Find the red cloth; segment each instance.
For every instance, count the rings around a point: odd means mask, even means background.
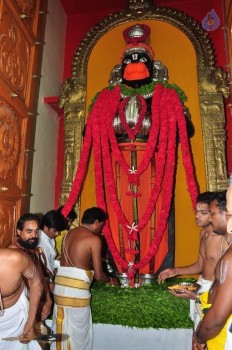
[[[153,182],[155,169],[154,168],[155,161],[150,164],[150,165],[143,175],[140,176],[140,183],[138,190],[141,194],[141,196],[134,199],[134,197],[127,195],[128,189],[128,176],[122,171],[112,155],[112,161],[118,196],[123,212],[131,226],[135,220],[136,210],[136,200],[137,202],[138,222],[140,221],[144,213],[148,203],[154,183]],[[106,188],[106,193],[107,211],[109,215],[109,223],[113,238],[117,248],[121,254],[128,262],[134,260],[134,255],[124,251],[128,249],[130,243],[128,242],[127,235],[118,221],[113,209]],[[140,260],[145,256],[149,248],[154,237],[162,202],[162,192],[157,201],[156,208],[150,220],[140,233]],[[155,257],[143,268],[138,273],[153,273],[158,270],[167,254],[168,250],[168,229],[166,229],[157,253]],[[146,147],[146,143],[134,142],[137,161],[138,165],[141,161]],[[134,150],[132,151],[128,143],[121,143],[120,148],[127,163],[131,165],[131,154]],[[118,270],[122,273],[122,268],[117,266]]]

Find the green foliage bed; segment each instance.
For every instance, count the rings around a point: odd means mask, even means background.
[[[92,296],[92,314],[94,323],[101,323],[117,325],[122,325],[130,327],[147,328],[163,328],[167,329],[172,328],[192,328],[193,324],[189,316],[189,301],[177,298],[170,294],[167,289],[168,285],[182,281],[193,281],[193,279],[179,279],[175,278],[160,285],[156,282],[152,285],[142,286],[138,288],[123,288],[119,286],[112,286],[96,282],[94,284],[91,290]]]

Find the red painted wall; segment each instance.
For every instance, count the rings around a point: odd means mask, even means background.
[[[215,10],[220,19],[221,23],[220,27],[214,31],[210,32],[209,34],[212,40],[215,50],[217,62],[217,66],[221,67],[226,70],[227,68],[227,61],[225,40],[223,26],[224,26],[223,11],[223,0],[187,0],[177,1],[173,0],[167,1],[155,0],[155,6],[165,6],[174,8],[183,11],[201,23],[204,17],[213,9]],[[71,76],[71,71],[73,56],[79,45],[88,31],[106,16],[110,13],[102,11],[100,12],[93,12],[86,14],[77,15],[68,17],[65,50],[64,72],[63,76],[64,80]],[[227,149],[229,150],[232,145],[232,120],[230,113],[231,109],[226,107],[227,117]],[[59,171],[56,180],[56,204],[57,206],[61,186],[62,176]],[[63,129],[61,126],[60,131],[59,147],[58,154],[63,151],[63,146],[62,142],[63,138]],[[232,155],[228,153],[228,167],[229,171],[232,171]],[[59,165],[59,170],[62,169]]]

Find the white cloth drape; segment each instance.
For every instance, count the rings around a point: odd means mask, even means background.
[[[44,263],[45,267],[49,270],[52,275],[54,275],[54,271],[55,267],[54,264],[57,253],[55,246],[55,240],[50,238],[41,230],[39,230],[39,237],[38,248],[39,246],[42,250],[46,258],[46,262],[45,260]]]
[[[21,295],[16,304],[11,307],[4,310],[3,316],[0,316],[0,350],[41,350],[40,344],[36,341],[32,341],[27,344],[21,344],[18,340],[12,341],[5,341],[1,338],[13,337],[17,337],[21,335],[28,316],[28,309],[29,303],[24,290]]]

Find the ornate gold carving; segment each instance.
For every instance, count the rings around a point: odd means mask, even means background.
[[[139,16],[146,14],[152,7],[152,0],[129,0],[129,4],[128,7],[131,14],[132,15],[141,15]]]
[[[226,140],[225,135],[217,134],[215,134],[214,137],[214,144],[215,156],[215,160],[217,172],[217,176],[218,180],[224,180],[226,177],[226,173],[224,165],[224,158],[225,152],[224,148],[225,138]]]
[[[212,191],[226,189],[228,185],[227,180],[225,149],[225,143],[226,139],[225,126],[224,103],[223,96],[227,98],[229,97],[229,87],[226,74],[222,69],[211,66],[200,72],[199,86],[200,104],[203,133],[203,141],[205,153],[205,166],[208,189]]]
[[[59,106],[60,108],[64,107],[65,116],[69,119],[72,119],[73,115],[74,112],[75,115],[75,119],[81,120],[84,116],[84,110],[82,110],[83,106],[85,110],[85,106],[86,92],[85,86],[81,83],[81,81],[74,77],[70,79],[67,79],[63,84],[60,93]],[[77,112],[77,117],[76,115]]]
[[[217,100],[212,101],[212,103],[209,103],[211,102],[207,100],[203,100],[200,107],[201,107],[202,112],[206,114],[215,115],[220,114],[222,111],[223,105]]]
[[[110,15],[106,17],[88,32],[75,53],[73,61],[72,70],[73,77],[78,76],[86,86],[86,74],[88,59],[92,49],[96,43],[105,33],[121,24],[134,20],[152,20],[152,19],[164,21],[182,30],[191,41],[195,49],[198,63],[198,69],[202,68],[203,69],[215,66],[215,59],[214,50],[210,39],[207,32],[203,29],[199,23],[188,15],[180,11],[165,7],[152,7],[152,0],[134,0],[129,2],[129,5],[127,9]]]
[[[153,20],[158,20],[166,22],[180,29],[189,39],[195,49],[197,60],[197,67],[203,136],[204,152],[205,156],[206,178],[207,188],[211,190],[217,190],[227,188],[225,152],[225,133],[224,129],[225,121],[223,103],[223,96],[228,97],[228,89],[225,75],[222,70],[215,67],[216,62],[214,51],[210,38],[207,33],[198,22],[185,13],[171,8],[153,6],[151,0],[130,0],[128,7],[124,10],[112,14],[106,17],[88,32],[76,51],[74,57],[72,67],[72,77],[66,80],[62,86],[60,98],[60,107],[64,107],[65,131],[65,159],[64,178],[62,188],[61,203],[64,203],[71,189],[72,183],[70,180],[70,163],[69,156],[73,155],[72,159],[73,163],[72,177],[74,177],[79,159],[82,142],[82,132],[84,125],[85,119],[87,75],[87,65],[92,49],[100,38],[112,29],[122,24],[130,21]],[[120,81],[120,68],[115,66],[115,70],[112,72],[111,79]],[[70,128],[73,133],[73,138],[71,143],[68,141]]]
[[[221,94],[225,97],[228,98],[230,94],[229,87],[229,83],[228,83],[226,74],[221,68],[217,68],[211,67],[208,69],[201,75],[200,80],[200,90],[202,94],[208,93]]]
[[[21,144],[20,128],[18,120],[13,110],[7,104],[1,103],[0,106],[0,177],[5,179],[13,175],[17,169],[17,167],[19,160]]]
[[[85,86],[82,81],[74,77],[71,78],[66,80],[61,87],[59,103],[60,108],[64,107],[65,123],[65,155],[64,174],[62,188],[62,193],[60,201],[62,205],[66,200],[70,191],[74,177],[76,172],[78,161],[79,161],[82,143],[82,132],[84,127],[85,121],[85,109],[86,91]]]
[[[204,92],[200,94],[200,103],[203,131],[203,139],[205,158],[205,163],[206,177],[208,180],[208,189],[212,191],[226,189],[228,185],[227,181],[227,177],[225,155],[225,142],[226,138],[225,133],[225,127],[224,104],[223,97],[221,94],[214,92],[206,94],[205,89]],[[200,86],[200,91],[203,91],[202,86]]]
[[[25,78],[27,75],[27,66],[29,58],[29,48],[27,44],[25,39],[15,25],[12,25],[8,30],[8,34],[0,34],[0,70],[3,75],[8,82],[10,82],[14,89],[16,89],[19,91],[25,91]]]
[[[66,155],[65,162],[65,181],[69,182],[72,181],[73,178],[72,173],[74,165],[73,162],[73,154],[71,152],[68,152],[64,155]]]

